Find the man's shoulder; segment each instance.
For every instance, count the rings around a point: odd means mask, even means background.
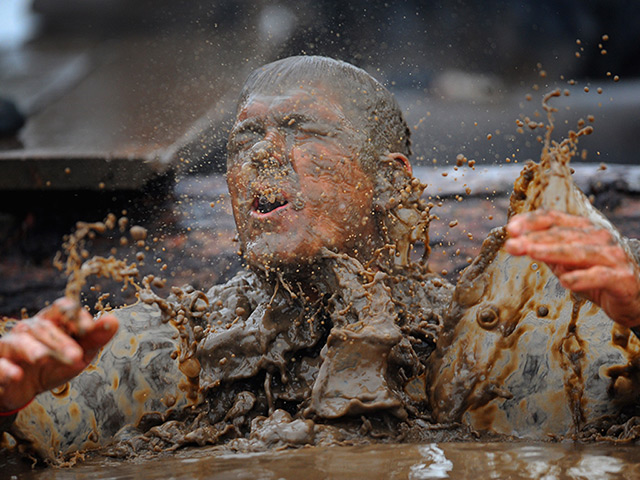
[[[244,269],[238,272],[230,279],[224,283],[212,286],[207,292],[207,297],[212,300],[215,300],[220,294],[239,293],[260,292],[264,291],[264,287],[263,283],[253,271]]]
[[[206,295],[215,310],[230,310],[234,311],[239,308],[243,308],[247,311],[251,311],[259,304],[269,300],[273,292],[269,292],[267,287],[257,274],[250,270],[244,270],[237,273],[233,278],[222,284],[216,285],[210,288]]]

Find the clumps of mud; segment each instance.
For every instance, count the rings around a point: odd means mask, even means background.
[[[585,442],[600,442],[604,441],[618,443],[632,443],[640,440],[640,416],[636,415],[624,415],[620,415],[604,418],[591,424],[585,426],[579,433],[576,439]]]
[[[145,255],[142,251],[138,252],[135,261],[117,258],[113,255],[108,256],[92,255],[90,243],[100,236],[120,234],[119,242],[121,246],[132,244],[141,249],[145,246],[148,233],[146,229],[139,225],[130,225],[124,211],[122,216],[118,218],[115,214],[109,213],[103,221],[93,222],[78,221],[75,230],[63,238],[62,248],[56,255],[53,262],[54,266],[67,277],[65,296],[78,305],[82,304],[84,290],[88,287],[95,291],[101,288],[89,284],[90,277],[109,279],[120,285],[122,292],[130,288],[137,292],[141,290],[140,279],[140,274],[138,262],[144,261]],[[106,302],[111,294],[107,292],[99,296],[94,308],[96,312],[109,311],[112,307]],[[147,280],[147,284],[152,283],[157,286],[163,286],[165,281],[152,277]]]
[[[237,450],[264,450],[273,447],[365,442],[373,439],[399,441],[398,425],[416,418],[428,419],[425,391],[426,360],[433,349],[440,329],[443,310],[449,301],[451,287],[419,265],[408,266],[391,273],[368,268],[353,258],[326,250],[323,258],[312,267],[304,281],[288,279],[274,271],[246,271],[205,293],[188,286],[173,289],[167,299],[154,293],[146,279],[139,295],[141,302],[160,307],[163,322],[172,324],[177,330],[178,346],[173,356],[193,387],[192,398],[200,400],[184,416],[155,424],[144,422],[121,432],[106,453],[118,457],[175,449],[183,446],[228,443],[228,447]]]

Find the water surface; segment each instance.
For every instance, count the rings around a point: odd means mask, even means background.
[[[434,479],[443,478],[462,479],[469,478],[500,479],[640,479],[640,445],[550,443],[475,443],[471,442],[411,445],[373,445],[361,447],[314,447],[290,450],[240,454],[220,454],[212,448],[186,449],[169,456],[147,460],[121,461],[93,459],[75,467],[63,469],[24,470],[6,470],[6,460],[0,460],[1,472],[15,474],[16,479],[150,479],[309,479]]]

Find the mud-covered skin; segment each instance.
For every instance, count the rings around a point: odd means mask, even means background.
[[[301,83],[296,89],[281,93],[255,92],[238,111],[236,122],[229,135],[227,175],[234,216],[246,259],[250,264],[258,266],[301,265],[316,258],[320,249],[326,247],[368,258],[372,250],[380,246],[380,236],[376,234],[375,221],[371,215],[373,199],[373,181],[360,167],[359,151],[366,140],[365,134],[357,129],[342,110],[340,102],[333,91],[321,85],[307,86]]]
[[[477,430],[537,438],[551,434],[562,435],[578,434],[586,427],[608,416],[617,416],[625,408],[635,408],[640,394],[640,341],[630,330],[612,322],[598,306],[578,297],[562,287],[547,266],[526,257],[513,257],[502,249],[507,236],[503,227],[491,232],[476,260],[466,269],[456,287],[452,304],[431,370],[430,398],[438,421],[463,421]],[[591,204],[572,182],[568,162],[570,154],[558,147],[547,150],[540,163],[527,165],[516,182],[511,201],[510,215],[539,209],[556,210],[586,217],[599,227],[607,229],[627,252],[630,258],[634,258],[631,245]]]

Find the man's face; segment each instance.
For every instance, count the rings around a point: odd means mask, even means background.
[[[256,92],[249,97],[239,112],[229,140],[228,183],[236,225],[248,261],[255,265],[297,265],[315,259],[323,246],[361,258],[365,256],[375,242],[376,228],[372,218],[373,182],[361,169],[358,157],[366,138],[348,119],[333,95],[319,87],[306,86],[287,90],[279,94]]]

